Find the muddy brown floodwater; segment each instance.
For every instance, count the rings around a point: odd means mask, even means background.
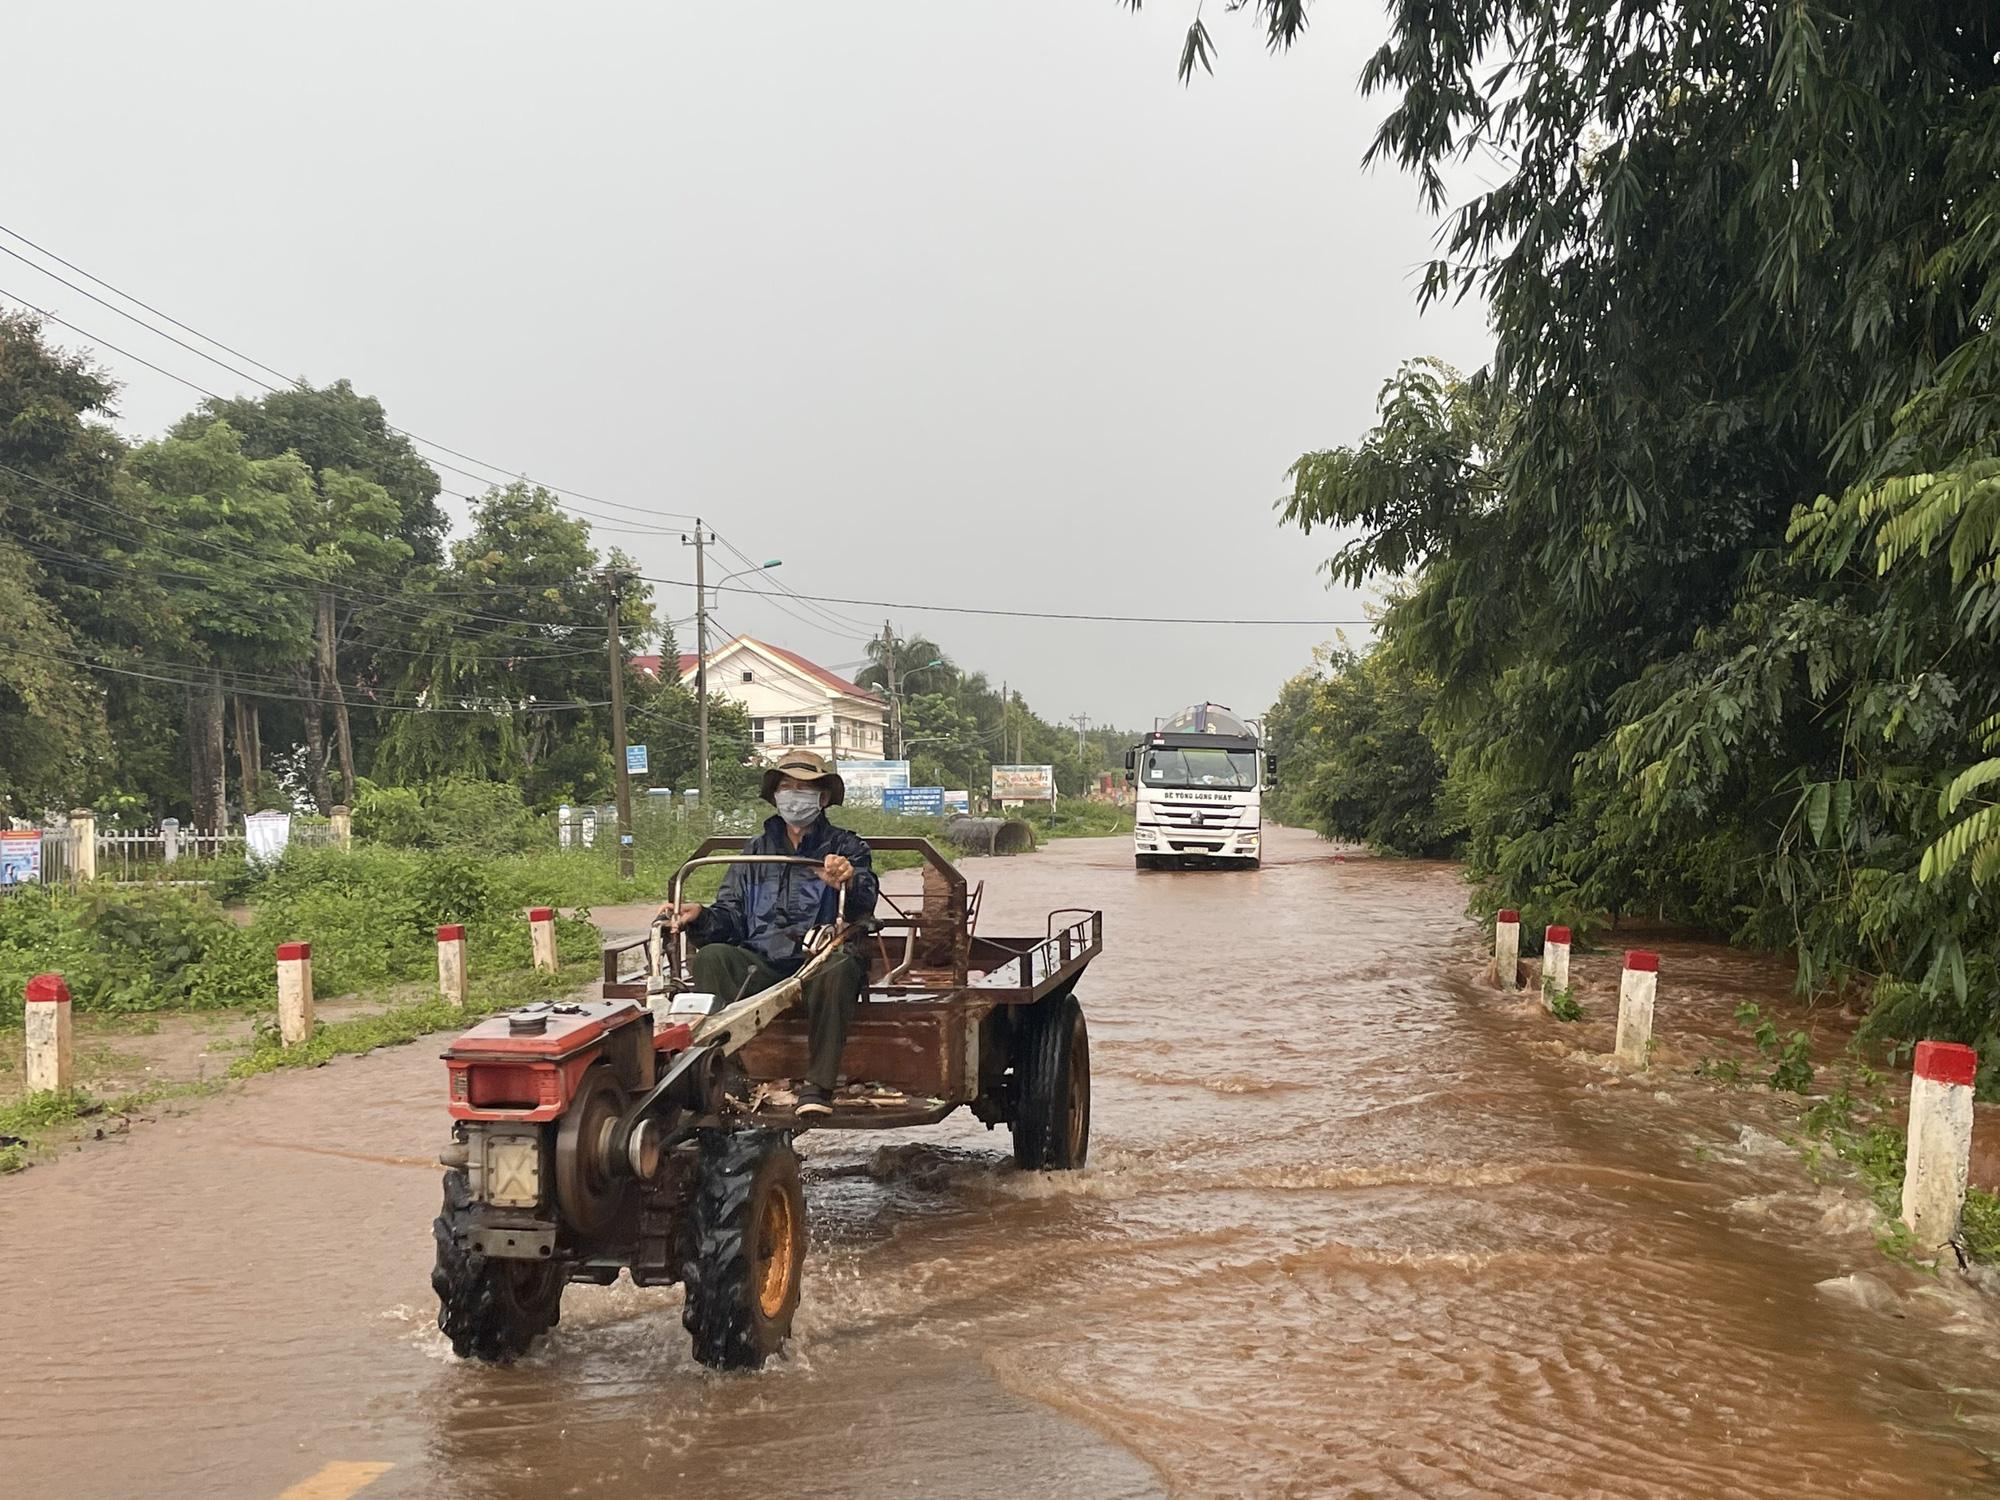
[[[805,1137],[813,1245],[795,1348],[760,1376],[716,1376],[690,1364],[674,1291],[571,1288],[557,1335],[511,1369],[456,1362],[436,1332],[428,1276],[443,1073],[429,1044],[276,1078],[0,1185],[0,1494],[115,1499],[276,1496],[330,1462],[388,1464],[363,1500],[393,1497],[1186,1496],[1952,1496],[1996,1493],[1995,1322],[1984,1299],[1881,1258],[1858,1194],[1814,1184],[1773,1136],[1766,1095],[1664,1079],[1621,1084],[1548,1043],[1558,1025],[1474,983],[1480,950],[1452,869],[1333,858],[1325,844],[1280,834],[1261,873],[1135,874],[1123,841],[1064,842],[1028,859],[978,862],[990,931],[1038,931],[1049,907],[1102,906],[1108,949],[1082,985],[1097,1081],[1091,1167],[1047,1178],[1014,1172],[1004,1138],[965,1118],[908,1134]],[[1661,978],[1661,1027],[1672,1033],[1674,997],[1725,1014],[1738,964],[1689,946]],[[1830,1295],[1815,1284],[1858,1270],[1860,1292]]]

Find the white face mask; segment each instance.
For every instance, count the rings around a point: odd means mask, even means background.
[[[821,811],[821,794],[815,789],[781,789],[776,792],[774,799],[777,811],[786,823],[794,827],[807,827],[816,820]]]

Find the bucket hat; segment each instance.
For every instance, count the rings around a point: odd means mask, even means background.
[[[845,789],[843,780],[817,752],[799,747],[786,748],[775,764],[765,769],[760,790],[761,799],[774,804],[774,794],[780,777],[788,776],[797,780],[810,782],[831,781],[832,793],[827,805],[838,805],[844,802]]]

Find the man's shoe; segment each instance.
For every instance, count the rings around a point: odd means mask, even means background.
[[[794,1113],[799,1117],[827,1117],[834,1112],[828,1091],[812,1083],[805,1083],[799,1091]]]

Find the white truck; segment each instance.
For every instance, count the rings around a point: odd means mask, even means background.
[[[1261,855],[1261,787],[1275,768],[1275,759],[1261,751],[1259,724],[1218,705],[1202,702],[1174,715],[1126,752],[1126,770],[1136,789],[1135,865],[1142,870],[1213,864],[1256,869]]]

